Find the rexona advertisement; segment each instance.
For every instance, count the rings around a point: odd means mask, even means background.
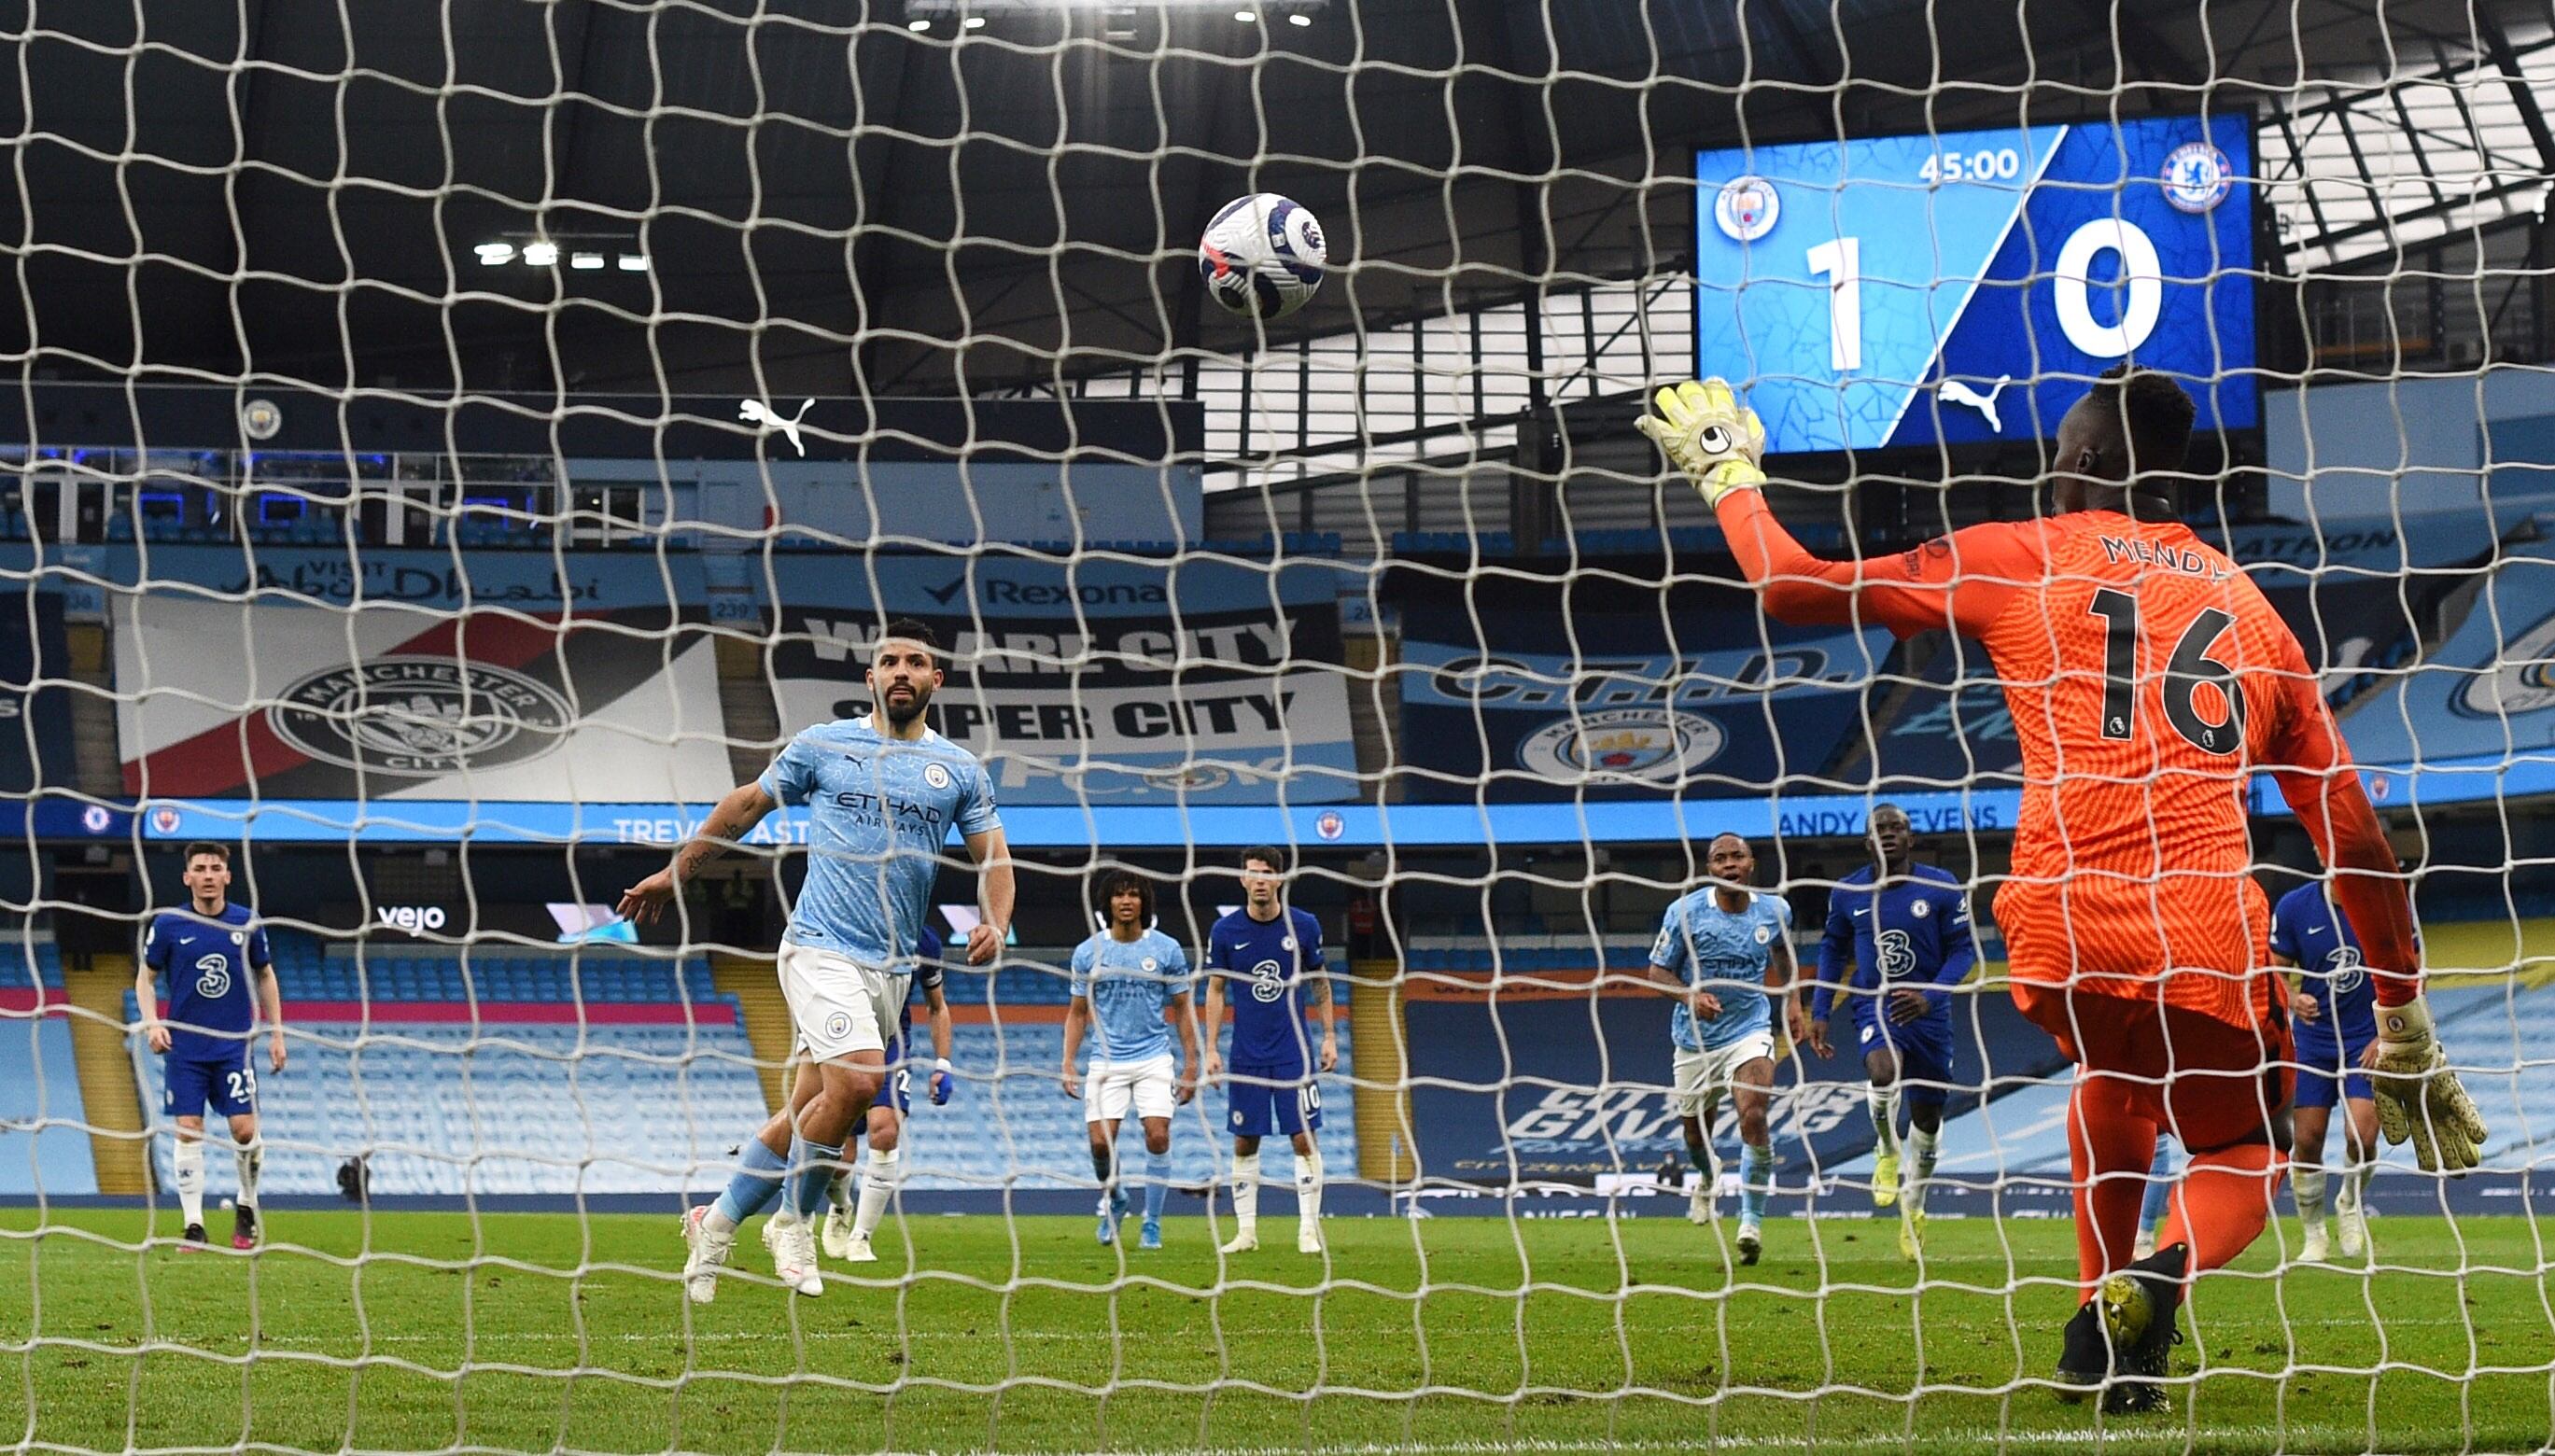
[[[2255,425],[2252,145],[2247,117],[2108,121],[1707,151],[1697,155],[1696,292],[1698,369],[1737,382],[1765,424],[1770,451],[1826,451],[2045,436],[2100,372],[2126,359],[2179,376],[2198,401],[2200,428]]]
[[[711,643],[662,608],[638,608],[562,617],[490,610],[456,614],[392,604],[354,608],[237,602],[159,593],[116,599],[113,624],[124,789],[147,798],[258,798],[712,802],[731,787]]]
[[[909,616],[929,624],[946,649],[948,678],[933,704],[934,727],[987,761],[1000,802],[1023,804],[1335,802],[1357,796],[1356,764],[1338,617],[1336,573],[1316,565],[1273,570],[1214,561],[1070,563],[920,555],[854,562],[795,556],[775,563],[780,639],[772,660],[781,718],[793,727],[869,711],[864,673],[886,621]]]
[[[1862,731],[1864,688],[1890,658],[1891,642],[1886,630],[1797,632],[1748,623],[1737,635],[1755,642],[1730,647],[1731,632],[1707,633],[1697,619],[1690,644],[1671,639],[1656,616],[1578,614],[1569,623],[1577,651],[1556,651],[1556,622],[1524,613],[1408,618],[1402,652],[1401,762],[1418,771],[1407,781],[1410,798],[1435,801],[1531,798],[1729,797],[1822,773],[1848,737]],[[1449,640],[1460,629],[1474,640]]]

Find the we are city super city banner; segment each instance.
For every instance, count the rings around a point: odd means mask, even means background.
[[[773,579],[780,636],[772,661],[781,720],[795,726],[869,711],[864,672],[886,621],[909,616],[929,624],[944,645],[948,676],[931,710],[938,731],[986,760],[1001,802],[1024,804],[1341,802],[1357,796],[1356,764],[1338,616],[1336,571],[1313,563],[1273,568],[1218,561],[1035,561],[987,556],[880,555],[853,561],[816,555],[776,559]]]

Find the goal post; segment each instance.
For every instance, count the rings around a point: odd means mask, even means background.
[[[2366,10],[2325,0],[2155,9],[1199,0],[212,7],[151,1],[18,14],[3,351],[19,408],[0,447],[0,891],[21,946],[0,986],[0,1419],[46,1451],[1080,1450],[1867,1448],[2536,1449],[2555,1428],[2546,1133],[2555,1122],[2555,856],[2538,824],[2555,786],[2555,373],[2545,235],[2555,25],[2501,0]],[[1958,529],[2049,514],[2060,421],[2118,364],[2169,377],[2193,402],[2194,452],[2163,489],[2207,570],[2241,570],[2298,639],[2413,891],[2442,1041],[2491,1128],[2478,1170],[2450,1179],[2358,1137],[2354,1094],[2284,1110],[2288,1174],[2250,1253],[2193,1284],[2154,1415],[2066,1402],[2055,1370],[2079,1293],[2070,1057],[2014,1004],[1995,893],[2013,879],[2030,722],[1976,640],[1770,614],[1716,520],[1635,425],[1662,385],[1724,377],[1763,421],[1770,512],[1817,557],[1932,561]],[[805,1066],[776,955],[844,815],[877,802],[939,867],[894,913],[944,947],[872,1108],[841,1163],[896,1190],[864,1264],[823,1245],[814,1296],[757,1216],[699,1303],[678,1224],[727,1190]],[[899,632],[939,644],[928,727],[983,768],[1020,888],[1002,910],[932,802],[854,785],[774,808],[643,926],[621,903],[804,730],[877,710],[868,668]],[[1121,869],[1152,887],[1173,1033],[1116,1128],[1066,1087],[1065,1039],[1155,1031],[1073,973]],[[2234,781],[2267,902],[2318,875],[2312,839],[2268,778]],[[1897,879],[1867,958],[1852,947],[1886,805],[1934,880]],[[1833,937],[1857,982],[1807,1045],[1785,1024]],[[1268,952],[1245,860],[1274,851],[1294,921]],[[2335,1017],[2368,968],[2337,942],[2298,981]],[[1939,976],[1917,1048],[1866,1006]],[[1247,1053],[1242,1024],[1302,1002],[1289,1033]],[[273,966],[288,1055],[272,1055],[259,998]],[[1196,1025],[1215,974],[1233,1025]]]

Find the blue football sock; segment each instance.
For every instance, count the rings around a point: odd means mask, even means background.
[[[737,1170],[716,1204],[717,1211],[731,1224],[739,1224],[765,1210],[781,1193],[787,1160],[767,1148],[759,1136],[746,1142]]]
[[[1146,1166],[1145,1217],[1150,1220],[1158,1219],[1166,1196],[1172,1167],[1169,1154],[1149,1154]]]
[[[841,1148],[811,1143],[802,1138],[792,1138],[788,1205],[801,1218],[813,1218],[824,1209],[829,1184],[841,1154]]]
[[[1774,1160],[1770,1147],[1747,1146],[1743,1151],[1742,1214],[1745,1221],[1762,1222],[1767,1201],[1773,1174]]]
[[[2160,1139],[2149,1170],[2149,1178],[2142,1203],[2139,1227],[2152,1230],[2165,1215],[2173,1186],[2172,1178],[2173,1164],[2171,1145]]]

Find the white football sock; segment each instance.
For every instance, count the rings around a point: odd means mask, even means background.
[[[1882,1155],[1887,1155],[1897,1151],[1896,1118],[1898,1098],[1895,1082],[1888,1086],[1869,1085],[1867,1089],[1868,1110],[1878,1138],[1876,1152]]]
[[[855,1193],[850,1172],[846,1170],[838,1170],[828,1182],[828,1202],[835,1208],[850,1208],[854,1206]]]
[[[2293,1171],[2294,1194],[2298,1211],[2303,1224],[2311,1229],[2324,1223],[2327,1185],[2327,1172],[2321,1165],[2309,1164],[2296,1167]]]
[[[1248,1154],[1236,1154],[1233,1165],[1233,1201],[1238,1233],[1250,1233],[1256,1230],[1262,1165],[1260,1153],[1255,1152]]]
[[[1311,1154],[1297,1154],[1294,1160],[1296,1188],[1299,1211],[1299,1224],[1306,1229],[1317,1228],[1319,1219],[1323,1180],[1323,1168],[1318,1147]]]
[[[871,1151],[858,1195],[854,1229],[855,1237],[867,1239],[879,1225],[896,1191],[901,1175],[901,1148],[882,1151],[875,1149]]]
[[[201,1226],[203,1219],[204,1154],[202,1140],[182,1137],[178,1138],[174,1152],[175,1178],[184,1224],[189,1227]]]
[[[257,1205],[258,1185],[262,1172],[263,1151],[262,1140],[253,1140],[248,1143],[237,1145],[235,1154],[238,1188],[235,1198],[236,1205],[254,1211]]]
[[[1906,1142],[1911,1163],[1909,1175],[1902,1188],[1901,1199],[1911,1213],[1923,1214],[1926,1191],[1936,1166],[1939,1147],[1939,1130],[1931,1132],[1912,1126]]]

